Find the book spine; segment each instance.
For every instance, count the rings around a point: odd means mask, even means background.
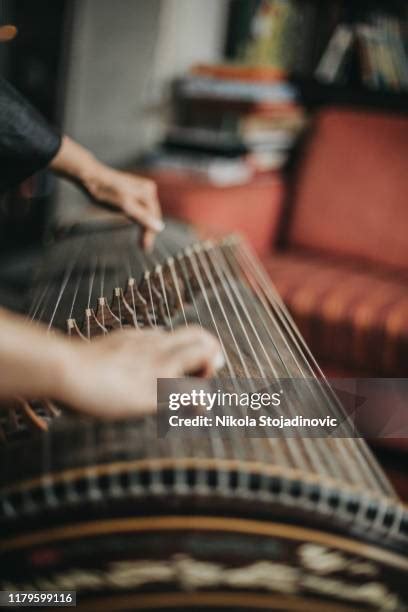
[[[370,56],[367,45],[367,41],[364,39],[364,36],[357,32],[357,46],[360,59],[361,68],[362,74],[362,80],[364,84],[368,87],[375,85],[375,81],[372,68]]]
[[[396,19],[388,19],[386,24],[387,34],[394,52],[394,59],[400,82],[401,88],[408,89],[408,59],[405,51],[400,25]]]
[[[287,83],[276,83],[272,84],[260,83],[253,83],[242,81],[233,81],[201,77],[188,77],[183,79],[179,83],[179,91],[181,95],[187,98],[207,98],[231,100],[236,100],[248,102],[287,102],[296,100],[296,91],[294,87]]]
[[[357,27],[357,33],[362,47],[365,51],[365,56],[367,60],[367,65],[369,68],[368,75],[369,73],[369,85],[377,89],[380,85],[380,79],[378,69],[376,52],[373,41],[372,27],[362,24]]]
[[[316,69],[315,76],[319,79],[325,82],[334,82],[339,74],[341,67],[346,55],[352,44],[354,36],[353,31],[350,27],[340,24],[337,27],[333,34],[323,55]]]
[[[384,78],[388,88],[397,92],[400,89],[399,80],[393,59],[392,48],[389,43],[389,39],[386,32],[386,29],[383,18],[378,18],[376,22],[377,37],[378,41],[381,65]]]
[[[380,38],[378,34],[378,29],[373,26],[372,29],[372,37],[371,41],[376,64],[379,86],[382,89],[387,89],[389,85],[388,83],[385,64],[384,65],[384,60],[383,51]]]

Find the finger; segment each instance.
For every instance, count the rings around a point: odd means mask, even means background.
[[[207,346],[197,343],[198,344],[186,345],[175,350],[171,358],[173,361],[173,371],[172,376],[176,377],[194,374],[204,378],[212,376],[223,364],[223,358],[218,351],[211,351]]]
[[[139,198],[140,202],[146,207],[147,211],[151,213],[152,216],[160,220],[162,219],[162,212],[160,203],[158,197],[157,190],[157,186],[153,183],[149,183],[143,190],[142,194]]]
[[[143,187],[144,199],[155,209],[156,213],[161,214],[161,208],[159,203],[158,194],[157,184],[151,180],[146,183],[146,181]]]
[[[162,218],[162,213],[160,205],[157,194],[156,186],[153,184],[154,189],[148,188],[146,197],[142,199],[142,201],[146,208],[156,219],[161,220]],[[157,232],[151,232],[150,230],[146,230],[142,238],[142,245],[143,249],[147,251],[151,251],[154,245],[155,240],[157,236]]]
[[[186,328],[175,333],[167,339],[165,355],[164,358],[169,360],[170,368],[173,376],[180,376],[193,373],[200,371],[208,375],[223,366],[224,359],[219,344],[213,336],[199,328]]]
[[[122,328],[114,331],[106,336],[102,335],[95,338],[89,346],[92,348],[97,346],[98,344],[106,347],[108,346],[118,348],[131,345],[134,349],[136,354],[139,350],[139,341],[148,339],[153,343],[157,341],[157,339],[162,337],[165,338],[166,334],[161,328],[147,329],[130,329]]]
[[[153,217],[159,220],[162,220],[162,212],[157,193],[157,186],[153,181],[147,180],[143,182],[142,192],[140,195],[140,185],[138,180],[138,190],[139,188],[138,200]],[[141,243],[142,248],[147,251],[152,251],[157,234],[157,232],[153,232],[147,229],[142,236]]]
[[[137,180],[134,186],[134,197],[141,202],[154,217],[160,218],[162,217],[161,208],[158,197],[157,189],[157,185],[153,181],[147,180]]]
[[[156,234],[160,232],[164,229],[164,225],[163,221],[159,218],[155,217],[142,206],[137,202],[127,202],[123,207],[123,211],[131,218],[135,221],[141,224],[142,226]]]
[[[157,232],[153,232],[152,230],[144,229],[141,233],[139,239],[139,244],[142,250],[148,253],[152,251],[157,234]]]
[[[209,332],[198,325],[192,325],[188,327],[179,327],[171,334],[167,332],[165,343],[163,346],[164,350],[170,351],[183,345],[198,342],[206,343],[215,349],[220,347],[216,338]]]
[[[154,243],[156,239],[157,233],[150,230],[146,230],[143,232],[142,239],[142,246],[143,250],[149,252],[153,250]]]
[[[161,205],[158,198],[157,191],[154,191],[154,192],[149,200],[148,206],[151,211],[153,212],[155,217],[159,219],[162,219],[162,212]]]

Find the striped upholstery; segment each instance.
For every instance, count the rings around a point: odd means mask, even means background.
[[[346,262],[298,252],[291,250],[290,254],[274,254],[264,262],[270,276],[293,315],[311,349],[320,360],[368,375],[408,376],[408,275],[399,275],[388,271],[383,273],[366,265],[359,269],[354,262],[351,266]]]

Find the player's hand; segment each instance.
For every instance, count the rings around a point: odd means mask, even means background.
[[[150,250],[153,246],[156,235],[164,229],[156,185],[152,180],[114,169],[98,163],[91,177],[87,178],[83,185],[95,202],[104,205],[109,205],[118,209],[130,218],[140,224],[144,229],[142,237],[142,245],[145,250]]]
[[[223,356],[218,342],[212,335],[198,327],[178,329],[173,333],[158,331],[123,330],[95,340],[88,344],[78,341],[72,344],[70,362],[59,385],[59,400],[80,411],[95,416],[106,418],[121,418],[147,414],[155,411],[157,406],[157,378],[175,378],[199,372],[200,376],[211,376],[223,365]]]
[[[78,184],[98,204],[112,207],[120,211],[143,227],[142,246],[148,250],[152,248],[156,236],[164,227],[158,198],[156,185],[152,180],[114,169],[98,160],[91,152],[70,138],[66,135],[62,137],[60,149],[50,163],[50,168],[56,173]]]

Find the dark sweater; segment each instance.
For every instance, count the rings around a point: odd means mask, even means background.
[[[0,77],[0,194],[13,187],[39,170],[46,167],[59,150],[61,143],[61,137],[32,106],[29,102],[6,81]]]

